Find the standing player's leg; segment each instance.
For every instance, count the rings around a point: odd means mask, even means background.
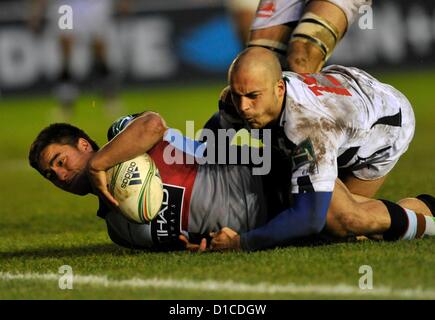
[[[92,51],[94,58],[93,70],[96,77],[96,82],[98,86],[98,91],[100,91],[104,99],[104,103],[107,110],[111,116],[115,116],[121,112],[121,104],[118,97],[120,83],[117,74],[110,64],[109,56],[110,40],[110,31],[115,22],[113,18],[115,7],[115,2],[106,0],[95,0],[88,4],[86,1],[88,13],[81,18],[82,28],[82,36],[89,38]]]
[[[248,43],[248,47],[257,46],[263,47],[268,49],[274,52],[277,56],[281,64],[283,70],[288,70],[289,68],[287,60],[287,47],[290,36],[295,27],[297,22],[291,23],[274,26],[262,29],[252,30],[250,34],[250,39]]]
[[[55,91],[56,96],[62,109],[62,118],[68,118],[71,116],[74,105],[78,97],[79,91],[78,87],[75,82],[70,69],[73,49],[75,41],[73,34],[61,33],[59,36],[59,40],[62,58],[62,62],[61,71],[58,78],[57,83],[58,81]]]
[[[243,47],[244,47],[249,38],[250,28],[255,17],[256,10],[258,5],[259,0],[226,0],[226,5],[233,22],[238,35],[240,41]]]
[[[299,0],[277,0],[273,1],[261,0],[258,6],[254,21],[252,25],[249,40],[247,44],[248,47],[254,46],[258,46],[266,48],[274,52],[280,60],[283,70],[288,70],[287,59],[287,53],[290,36],[297,24],[302,14],[305,5],[305,1]]]
[[[248,46],[260,46],[268,48],[277,53],[284,70],[289,70],[300,73],[314,73],[319,71],[330,56],[337,44],[341,40],[347,29],[353,22],[358,14],[358,10],[364,5],[371,5],[371,0],[312,0],[307,2],[299,0],[276,0],[272,2],[263,0],[258,7],[256,17],[253,24]]]
[[[315,0],[308,3],[300,20],[290,39],[289,50],[287,59],[290,70],[302,73],[310,72],[311,73],[320,71],[327,59],[329,58],[338,42],[343,36],[348,26],[348,22],[345,12],[335,4],[328,1],[323,1]]]

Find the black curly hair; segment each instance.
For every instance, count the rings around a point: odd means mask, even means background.
[[[72,125],[64,123],[56,123],[50,125],[42,130],[38,135],[35,140],[31,145],[28,157],[30,165],[43,175],[43,173],[39,165],[40,156],[42,151],[49,145],[55,143],[66,145],[70,145],[76,147],[78,142],[79,138],[83,138],[87,140],[92,146],[93,150],[97,151],[99,148],[95,141],[94,141],[82,130]]]

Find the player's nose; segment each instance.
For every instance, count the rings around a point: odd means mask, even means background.
[[[240,101],[239,108],[242,113],[244,113],[250,109],[250,103],[249,99],[245,97],[241,97]]]
[[[64,168],[56,168],[52,170],[54,170],[57,176],[58,180],[63,182],[67,181],[68,177],[68,171]]]

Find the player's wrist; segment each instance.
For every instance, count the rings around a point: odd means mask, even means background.
[[[91,158],[88,164],[88,171],[92,173],[98,172],[101,171],[105,171],[109,169],[111,167],[107,167],[102,160],[99,153],[97,152],[93,158]]]
[[[233,241],[233,249],[237,251],[241,251],[242,250],[241,245],[241,239],[240,235],[235,235],[237,236],[234,236],[232,243]]]

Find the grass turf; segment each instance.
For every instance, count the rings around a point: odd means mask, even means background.
[[[435,239],[428,239],[394,243],[368,242],[348,244],[344,243],[314,247],[291,247],[253,253],[219,253],[196,255],[185,252],[165,253],[152,253],[126,250],[112,244],[106,233],[104,220],[96,218],[97,200],[90,196],[80,198],[58,190],[29,168],[26,158],[29,145],[41,128],[52,122],[56,104],[53,98],[42,96],[6,97],[0,100],[0,165],[3,170],[0,182],[0,273],[57,273],[60,265],[71,265],[75,274],[107,276],[111,279],[151,278],[200,281],[212,280],[220,282],[232,280],[238,283],[280,285],[291,283],[301,286],[346,284],[357,289],[360,276],[358,272],[360,265],[370,265],[373,269],[373,288],[388,287],[394,291],[389,295],[342,294],[284,293],[254,293],[149,287],[145,288],[122,287],[118,288],[87,284],[76,284],[73,290],[60,290],[56,281],[26,280],[0,280],[0,299],[91,299],[279,299],[302,298],[395,298],[394,290],[417,289],[435,291],[435,256],[433,247]],[[384,185],[379,196],[394,200],[423,193],[435,193],[434,135],[433,96],[434,73],[383,74],[380,79],[393,85],[406,94],[414,107],[417,120],[417,128],[414,140]],[[195,120],[196,128],[200,128],[216,108],[221,85],[161,88],[128,91],[121,95],[125,113],[153,110],[160,112],[170,125],[184,130],[184,120]],[[106,130],[115,118],[105,114],[100,97],[89,94],[82,97],[71,122],[83,128],[102,145],[105,141]]]

